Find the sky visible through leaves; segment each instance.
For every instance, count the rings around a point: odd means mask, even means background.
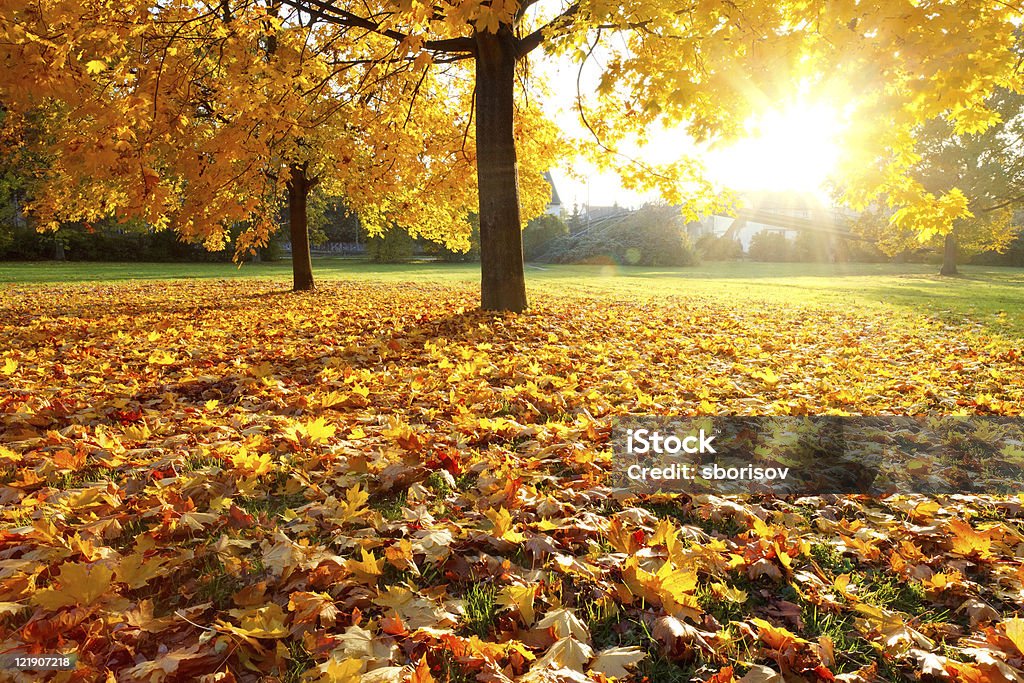
[[[946,496],[776,498],[632,494],[611,488],[610,423],[621,414],[1019,414],[1024,384],[1017,344],[932,320],[791,304],[725,305],[702,299],[542,294],[524,316],[475,312],[476,289],[463,285],[332,282],[313,294],[291,294],[264,279],[198,282],[9,286],[0,293],[4,346],[0,360],[0,651],[77,652],[80,670],[52,675],[54,680],[160,681],[684,681],[905,680],[1018,681],[1024,673],[1023,571],[1024,517],[1018,497]],[[15,681],[39,680],[39,673],[8,671]]]

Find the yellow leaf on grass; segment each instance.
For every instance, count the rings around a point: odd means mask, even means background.
[[[335,523],[340,524],[344,524],[361,516],[369,510],[364,506],[369,498],[369,493],[357,484],[346,491],[346,499],[338,505],[336,515]]]
[[[377,559],[372,552],[370,552],[365,549],[361,549],[362,560],[356,560],[350,559],[346,561],[346,568],[355,575],[358,580],[362,582],[375,584],[379,576],[383,573],[383,569],[385,562],[384,558]]]
[[[1011,640],[1021,654],[1024,654],[1024,619],[1018,618],[1013,618],[1003,622],[1003,626],[1007,637]]]
[[[629,669],[645,658],[647,653],[638,647],[614,647],[599,652],[588,667],[591,672],[599,672],[609,678],[628,678],[631,674]]]
[[[966,557],[973,555],[979,558],[985,558],[990,555],[991,539],[988,533],[982,533],[974,530],[969,523],[956,519],[949,521],[949,528],[953,535],[952,540],[952,552]]]
[[[697,584],[697,575],[694,571],[677,567],[670,561],[664,562],[655,574],[641,568],[637,556],[632,556],[626,560],[623,570],[623,579],[631,591],[647,600],[654,601],[661,604],[668,614],[682,618],[688,617],[696,619],[703,613],[693,592]]]
[[[239,619],[239,626],[219,622],[219,626],[225,630],[245,637],[261,639],[274,639],[287,637],[289,631],[285,624],[288,618],[281,606],[276,603],[270,603],[262,607],[243,610],[232,610],[228,613]]]
[[[109,591],[114,572],[106,565],[94,563],[65,563],[61,568],[60,573],[56,581],[60,589],[50,588],[37,591],[32,598],[33,603],[48,609],[58,609],[62,607],[77,605],[82,606],[92,605]]]
[[[572,637],[565,637],[554,643],[545,655],[535,662],[534,668],[543,670],[549,668],[559,669],[563,668],[583,672],[586,664],[593,656],[593,651],[590,646]]]
[[[536,593],[535,587],[530,585],[522,586],[509,585],[504,588],[497,597],[498,604],[505,608],[518,610],[526,626],[531,626],[535,618],[534,602]]]
[[[951,570],[948,572],[940,572],[935,574],[930,577],[921,579],[922,586],[928,590],[935,590],[939,591],[948,589],[961,582],[962,576],[957,570]]]
[[[584,622],[578,618],[572,609],[564,608],[550,610],[537,624],[537,627],[543,629],[552,629],[556,638],[563,638],[572,637],[582,641],[589,641],[590,633]]]
[[[161,349],[152,353],[148,358],[148,362],[151,364],[160,365],[170,365],[176,362],[176,357],[166,351]]]
[[[115,573],[115,581],[127,584],[130,589],[137,589],[143,587],[152,579],[166,573],[164,566],[167,558],[155,557],[145,560],[143,553],[136,552],[123,558]]]
[[[231,461],[233,466],[237,469],[253,475],[258,476],[268,473],[274,468],[273,456],[269,453],[251,453],[243,445],[238,451],[230,456]]]
[[[493,526],[491,532],[494,537],[513,543],[522,543],[526,537],[522,534],[513,530],[514,523],[512,519],[511,514],[506,508],[502,507],[498,510],[490,509],[484,513],[491,522]]]
[[[738,588],[733,587],[723,583],[713,583],[710,587],[712,591],[717,598],[738,604],[742,604],[746,602],[748,598],[748,593]]]
[[[337,429],[336,425],[327,424],[322,416],[308,423],[305,426],[304,430],[311,443],[316,443],[321,442],[333,437]]]
[[[608,532],[608,541],[616,551],[629,555],[635,553],[641,546],[634,534],[624,527],[620,518],[614,518],[610,524]]]
[[[351,658],[340,660],[332,657],[327,663],[323,664],[320,668],[322,675],[316,679],[317,683],[359,683],[361,679],[364,663],[360,660]]]

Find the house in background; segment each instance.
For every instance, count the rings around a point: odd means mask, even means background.
[[[551,198],[545,210],[545,213],[556,217],[563,217],[563,206],[552,176],[550,172],[546,170],[544,177],[551,187]]]

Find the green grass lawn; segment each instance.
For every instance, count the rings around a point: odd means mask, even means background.
[[[555,293],[569,291],[630,297],[693,296],[717,298],[734,303],[762,301],[892,309],[904,313],[933,315],[957,324],[980,324],[988,330],[1014,336],[1024,336],[1024,269],[963,266],[961,278],[940,278],[934,265],[858,264],[783,264],[730,262],[705,264],[690,268],[651,268],[610,265],[575,266],[527,265],[529,287]],[[0,283],[106,282],[133,279],[154,279],[262,277],[280,279],[290,278],[289,261],[246,265],[242,267],[219,263],[0,263]],[[399,265],[383,265],[352,258],[321,258],[314,261],[315,276],[322,280],[369,280],[431,282],[478,282],[479,265],[422,262]]]

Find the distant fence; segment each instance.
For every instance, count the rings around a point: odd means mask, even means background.
[[[363,243],[351,242],[326,242],[326,243],[311,246],[311,252],[315,254],[350,255],[361,255],[366,253],[366,245]],[[290,254],[293,249],[289,241],[281,245],[282,250],[286,253]]]

